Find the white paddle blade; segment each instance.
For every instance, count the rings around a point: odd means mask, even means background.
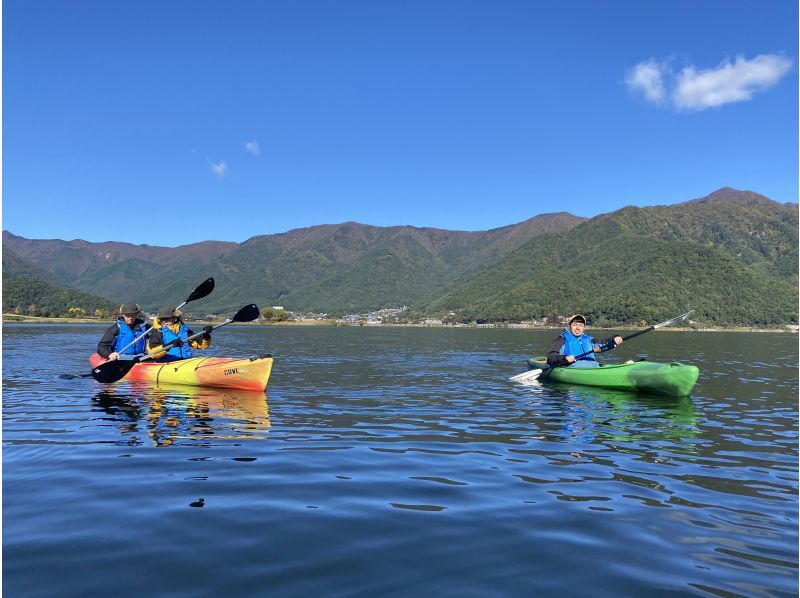
[[[654,325],[653,328],[656,329],[674,324],[687,319],[690,316],[695,313],[695,310],[691,310],[685,313],[670,320],[663,322]]]
[[[541,375],[542,371],[541,369],[533,369],[511,377],[509,380],[515,382],[527,382],[535,380]]]

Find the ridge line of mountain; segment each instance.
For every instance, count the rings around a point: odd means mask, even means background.
[[[346,226],[355,226],[367,229],[382,230],[388,230],[393,229],[426,232],[440,232],[452,234],[477,235],[492,233],[505,230],[534,221],[544,221],[551,220],[557,217],[577,219],[583,221],[591,218],[577,216],[565,211],[538,214],[519,222],[483,230],[465,230],[403,224],[385,226],[368,224],[350,220],[338,223],[327,223],[295,228],[280,232],[255,235],[240,242],[209,239],[180,245],[173,247],[143,243],[110,240],[100,241],[89,241],[79,238],[68,239],[52,238],[35,238],[18,235],[7,229],[2,230],[3,238],[9,237],[16,240],[42,242],[58,242],[68,244],[99,247],[123,245],[156,250],[172,250],[203,245],[238,246],[245,244],[254,240],[269,237],[284,236],[296,233],[312,231],[339,229]]]
[[[205,245],[236,246],[245,244],[253,240],[268,237],[283,236],[302,232],[337,229],[347,226],[356,226],[368,229],[383,230],[391,229],[462,234],[486,234],[507,229],[536,221],[542,221],[559,217],[572,218],[584,221],[609,215],[625,209],[636,208],[676,207],[684,204],[688,205],[696,203],[770,203],[787,206],[798,206],[795,202],[781,203],[749,190],[739,190],[725,186],[705,196],[670,204],[652,204],[644,206],[627,205],[612,211],[601,213],[591,217],[578,216],[565,211],[541,213],[519,222],[489,229],[477,230],[446,229],[437,227],[402,224],[383,226],[357,222],[352,220],[336,223],[327,223],[295,228],[280,232],[255,235],[240,242],[209,239],[180,245],[173,247],[108,240],[95,242],[77,238],[67,240],[58,238],[38,239],[17,235],[6,229],[2,229],[3,237],[9,236],[27,241],[60,242],[71,244],[83,244],[96,246],[115,245],[127,245],[158,250],[170,250]]]

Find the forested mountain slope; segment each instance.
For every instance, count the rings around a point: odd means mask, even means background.
[[[697,310],[696,319],[711,324],[762,326],[797,322],[798,205],[783,205],[751,192],[739,192],[726,188],[706,197],[672,206],[630,207],[586,221],[569,232],[536,237],[471,280],[458,285],[424,307],[423,311],[441,314],[456,312],[456,319],[532,319],[581,310],[598,321],[627,322],[650,321],[693,308]]]
[[[487,231],[469,232],[405,226],[378,227],[354,223],[315,226],[274,235],[257,236],[242,243],[207,242],[173,248],[141,246],[113,242],[92,244],[84,241],[28,240],[4,231],[4,245],[38,266],[49,269],[59,282],[121,300],[135,300],[148,309],[180,302],[191,287],[211,275],[217,280],[215,292],[196,307],[211,311],[234,311],[244,300],[264,305],[282,305],[291,310],[310,310],[340,313],[422,302],[437,296],[446,286],[476,273],[537,235],[570,229],[586,219],[562,213],[540,215],[521,223]]]
[[[704,197],[669,206],[628,207],[587,220],[565,213],[539,215],[521,223],[486,231],[468,232],[406,226],[377,227],[350,222],[297,229],[284,233],[258,236],[241,243],[210,241],[172,248],[112,242],[29,240],[4,231],[4,306],[20,305],[31,298],[13,279],[27,278],[107,297],[112,304],[135,300],[147,310],[180,303],[198,283],[212,275],[218,283],[212,295],[186,307],[199,314],[231,313],[249,301],[264,306],[280,305],[289,310],[341,314],[408,305],[419,315],[444,317],[454,320],[523,320],[582,311],[598,322],[636,323],[669,317],[694,307],[697,321],[711,325],[767,326],[797,323],[798,294],[798,205],[778,203],[756,193],[724,188]]]

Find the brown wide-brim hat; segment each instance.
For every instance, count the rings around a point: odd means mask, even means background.
[[[586,317],[580,314],[574,314],[576,315],[572,315],[569,319],[569,320],[570,325],[573,321],[577,320],[580,321],[585,325],[587,324],[587,320]]]
[[[159,310],[157,316],[160,319],[176,317],[181,317],[181,312],[172,307],[164,307]]]
[[[128,303],[126,304],[122,304],[119,309],[119,314],[130,315],[137,315],[141,311],[139,305],[134,303]]]

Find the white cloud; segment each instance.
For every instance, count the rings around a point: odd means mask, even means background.
[[[229,169],[227,164],[224,160],[217,163],[210,162],[210,167],[213,173],[220,177],[225,176]]]
[[[657,104],[661,104],[665,97],[664,74],[667,66],[652,59],[646,62],[640,63],[628,71],[626,78],[626,83],[631,90],[642,92],[647,100]]]
[[[249,141],[244,144],[246,150],[252,154],[257,156],[261,154],[261,149],[257,141]]]
[[[693,65],[686,66],[675,75],[668,60],[660,63],[652,59],[638,64],[628,71],[625,82],[630,90],[643,93],[646,100],[658,105],[670,104],[674,109],[699,111],[731,103],[751,100],[754,94],[765,91],[774,86],[792,67],[793,61],[777,54],[757,55],[751,61],[739,55],[733,63],[727,59],[714,69],[699,70]]]
[[[672,97],[674,104],[679,108],[694,110],[701,110],[730,103],[750,100],[754,93],[765,91],[776,84],[791,68],[792,61],[779,55],[758,55],[750,61],[740,56],[732,63],[726,60],[715,69],[698,71],[692,66],[685,67],[677,76],[677,84]]]

